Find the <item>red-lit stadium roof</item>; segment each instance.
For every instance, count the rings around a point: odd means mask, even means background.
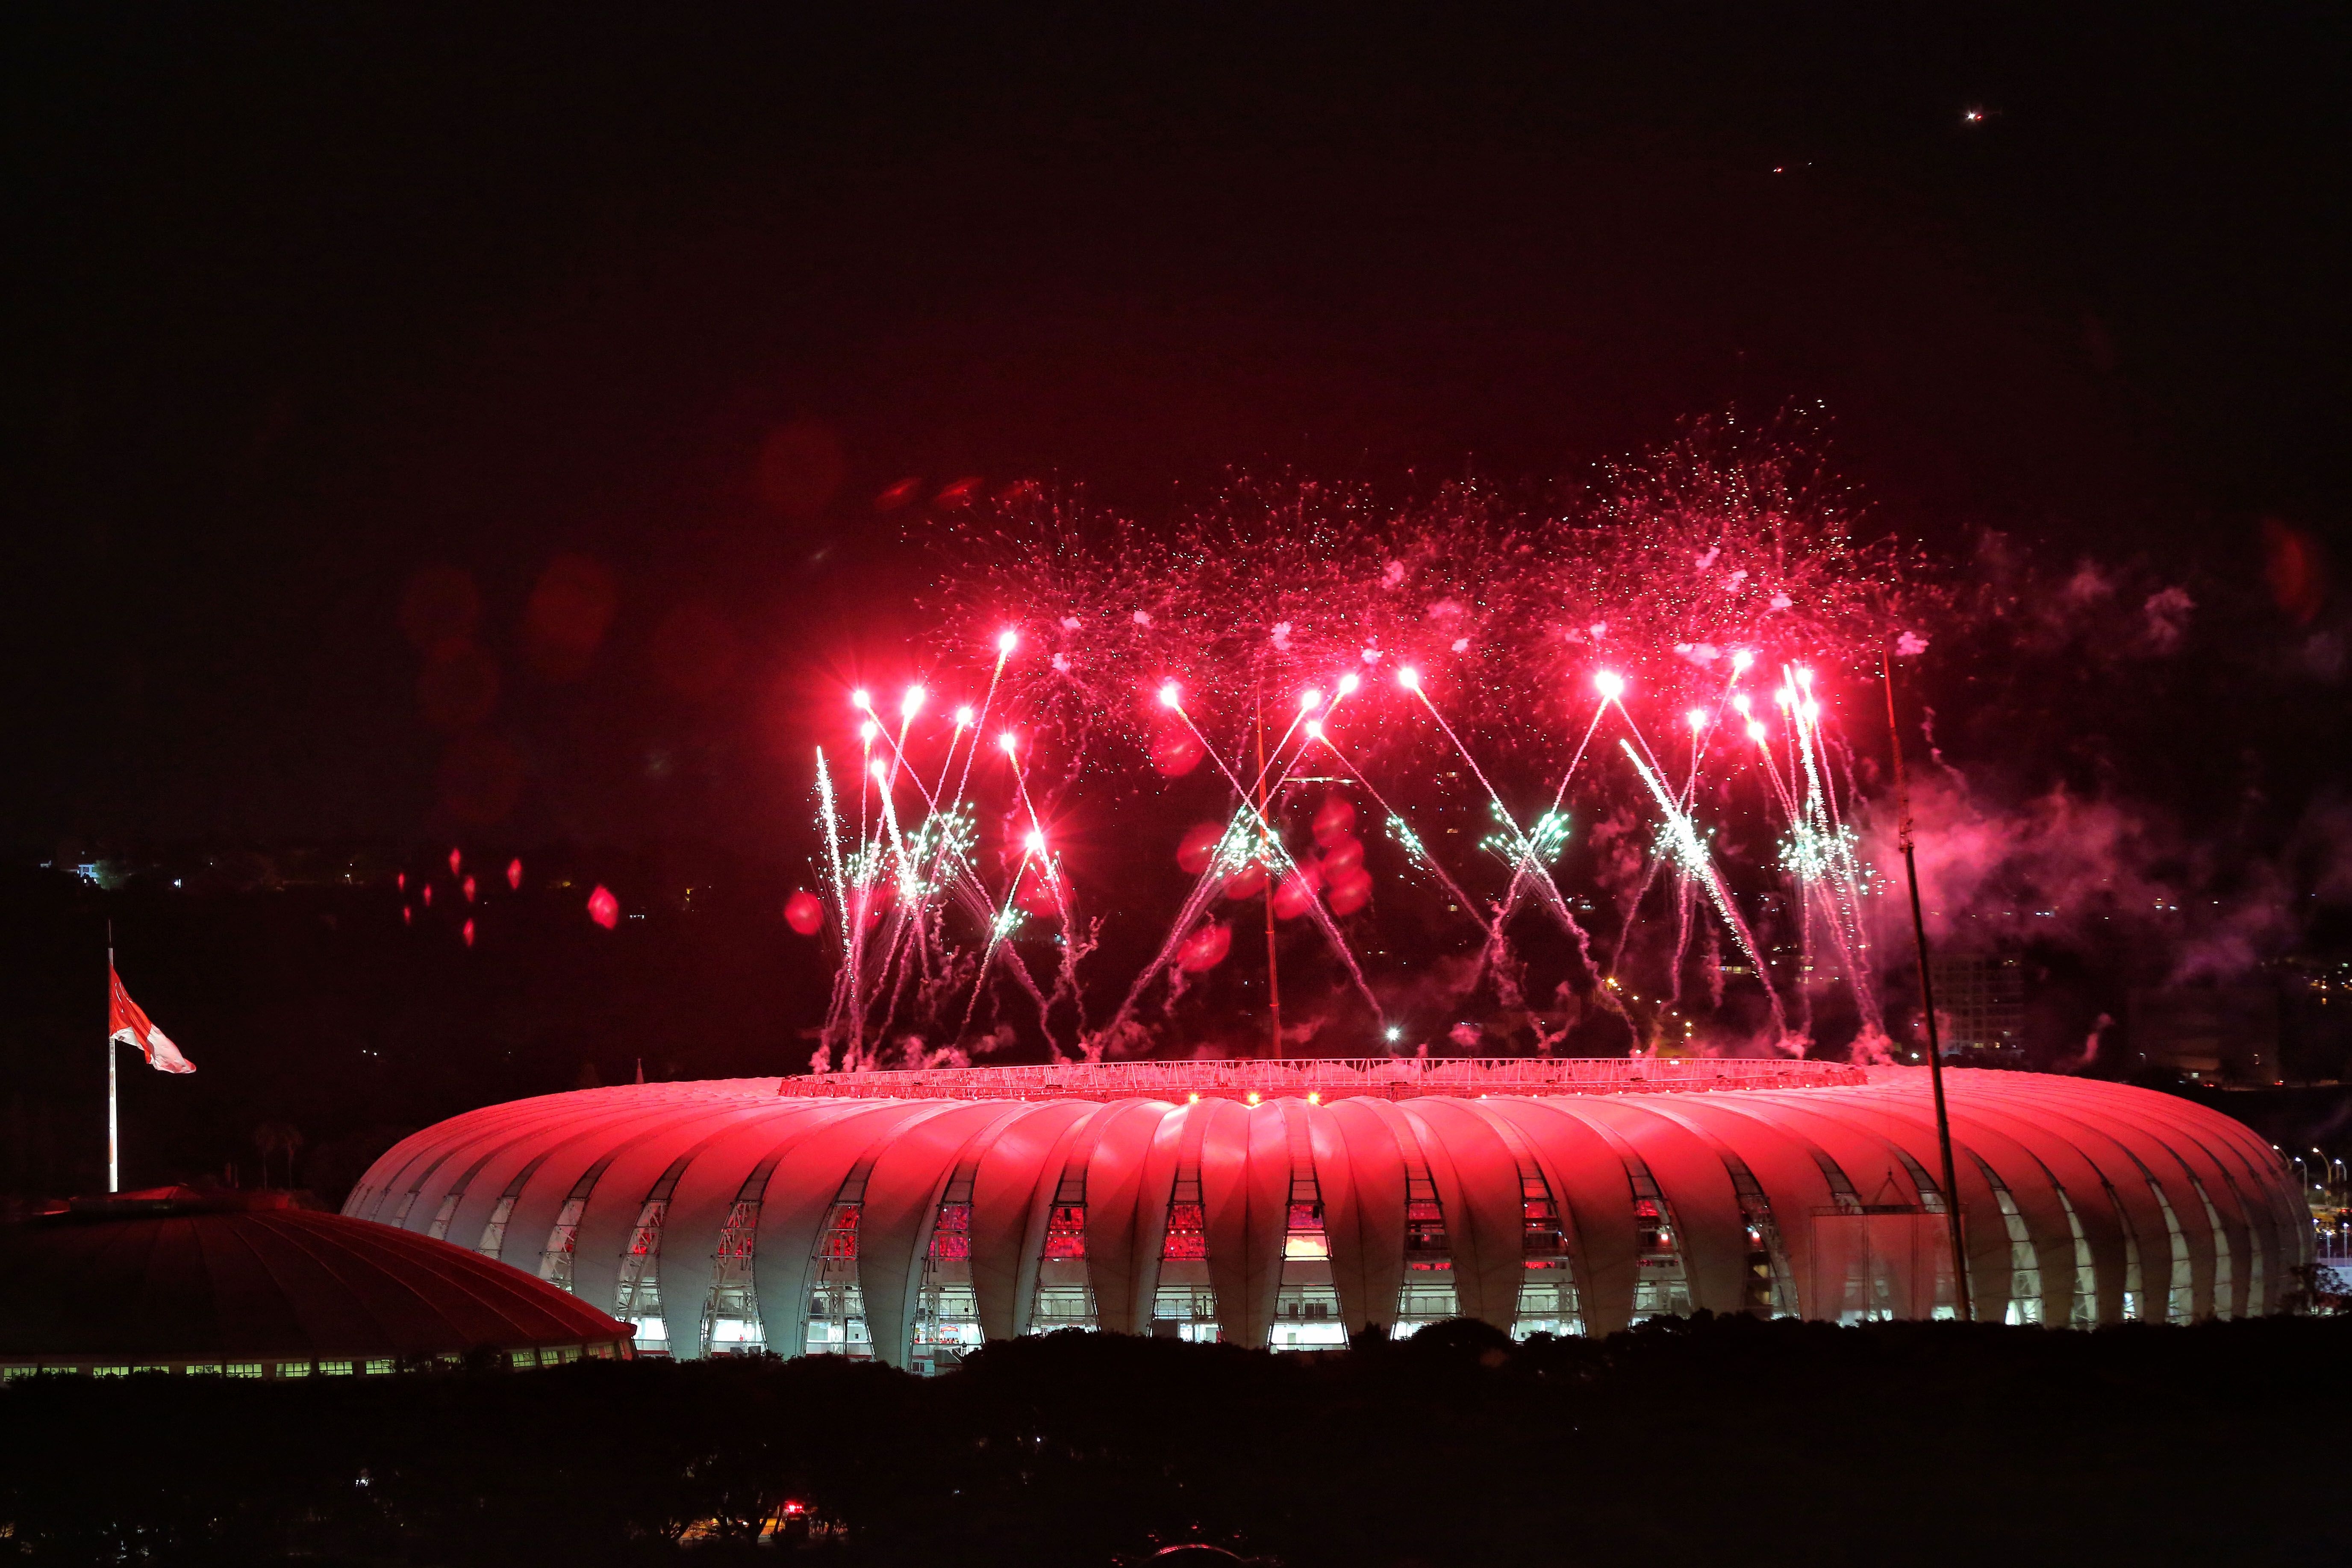
[[[78,1205],[77,1211],[0,1227],[0,1265],[10,1283],[0,1298],[0,1369],[211,1369],[268,1376],[377,1370],[488,1349],[520,1363],[620,1352],[628,1331],[583,1301],[461,1247],[332,1215],[223,1202],[129,1201]]]
[[[535,1272],[640,1328],[639,1343],[687,1356],[754,1345],[933,1364],[980,1341],[1066,1325],[1303,1347],[1461,1314],[1511,1331],[1600,1333],[1658,1313],[1749,1311],[1835,1321],[1935,1315],[1954,1299],[1926,1074],[1799,1062],[1455,1062],[1111,1064],[647,1085],[575,1092],[488,1108],[417,1133],[375,1163],[345,1212],[457,1242]],[[2021,1073],[1948,1074],[1971,1292],[1979,1316],[2064,1324],[2231,1316],[2276,1309],[2310,1247],[2294,1181],[2270,1146],[2236,1121],[2178,1099],[2112,1084]]]

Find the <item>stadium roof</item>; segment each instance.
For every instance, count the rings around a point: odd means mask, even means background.
[[[1460,1314],[1513,1331],[1604,1333],[1646,1317],[1706,1310],[1836,1321],[1942,1315],[1956,1302],[1932,1108],[1923,1069],[1722,1072],[1706,1063],[1636,1081],[1650,1063],[1450,1064],[1392,1079],[1349,1063],[1123,1064],[620,1086],[488,1107],[421,1131],[382,1157],[353,1191],[345,1213],[439,1237],[529,1268],[636,1326],[638,1347],[688,1357],[725,1349],[838,1350],[907,1364],[941,1363],[981,1340],[1070,1326],[1302,1347]],[[2184,1100],[2111,1083],[2023,1073],[1948,1074],[1970,1293],[1981,1317],[2075,1325],[2261,1314],[2287,1300],[2311,1245],[2294,1178],[2273,1148],[2242,1124]]]

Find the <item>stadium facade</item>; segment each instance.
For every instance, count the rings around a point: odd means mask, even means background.
[[[841,1353],[931,1371],[986,1340],[1076,1327],[1306,1350],[1466,1316],[1516,1334],[1608,1332],[1656,1315],[1740,1312],[1843,1322],[1950,1315],[1956,1297],[1927,1074],[1802,1062],[1377,1060],[1095,1064],[656,1084],[576,1091],[486,1108],[411,1136],[371,1167],[343,1212],[452,1242],[528,1271],[635,1328],[638,1353]],[[2233,1317],[2278,1310],[2296,1289],[2312,1245],[2294,1177],[2272,1147],[2241,1123],[2183,1100],[2111,1083],[2009,1072],[1956,1071],[1947,1077],[1970,1288],[1979,1318],[2064,1326]]]

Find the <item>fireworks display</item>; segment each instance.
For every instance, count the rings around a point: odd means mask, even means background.
[[[1213,507],[1157,529],[1021,486],[943,533],[929,663],[891,691],[845,691],[840,731],[814,760],[825,851],[822,915],[803,904],[795,928],[820,924],[840,956],[818,1068],[961,1059],[1026,1033],[1065,1057],[1142,1053],[1214,1033],[1231,1048],[1267,1048],[1277,982],[1292,993],[1283,1040],[1475,1041],[1497,1015],[1549,1049],[1581,1017],[1627,1048],[1811,1048],[1822,1017],[1864,1055],[1886,1049],[1872,941],[1873,888],[1855,845],[1880,660],[1919,654],[1933,595],[1895,543],[1862,540],[1853,509],[1793,442],[1709,425],[1645,462],[1607,470],[1591,500],[1537,516],[1472,483],[1391,510],[1360,488],[1235,482]],[[1142,857],[1187,877],[1162,900]]]

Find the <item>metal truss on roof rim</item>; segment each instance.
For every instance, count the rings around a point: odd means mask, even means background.
[[[1868,1082],[1864,1069],[1844,1063],[1789,1058],[1384,1058],[1093,1062],[824,1073],[784,1078],[777,1092],[790,1098],[841,1099],[1174,1100],[1303,1099],[1316,1104],[1339,1099],[1697,1092],[1852,1087]]]

